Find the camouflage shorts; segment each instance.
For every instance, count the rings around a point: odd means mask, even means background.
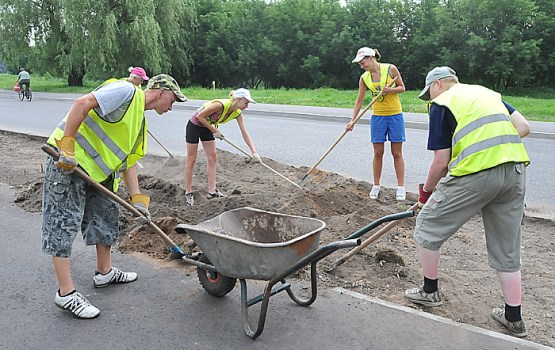
[[[117,204],[80,178],[75,174],[66,175],[55,165],[52,157],[47,157],[44,186],[42,210],[43,215],[42,230],[42,251],[47,254],[58,257],[70,257],[74,239],[80,229],[86,245],[94,245],[98,243],[109,245],[114,245],[118,235],[119,208]]]

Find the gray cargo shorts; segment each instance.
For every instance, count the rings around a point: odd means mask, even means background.
[[[519,270],[521,265],[521,223],[523,214],[526,176],[526,166],[522,163],[507,163],[477,173],[460,177],[452,177],[448,175],[442,179],[429,199],[417,217],[414,237],[418,244],[425,248],[432,250],[438,250],[447,239],[457,232],[459,228],[476,214],[480,213],[484,224],[485,234],[489,265],[495,270],[507,272],[514,272]]]
[[[57,257],[70,257],[74,240],[80,229],[86,245],[95,245],[99,243],[106,245],[115,245],[118,235],[119,209],[117,204],[82,179],[74,173],[66,175],[55,164],[54,158],[47,156],[42,207],[43,218],[42,225],[42,252]]]

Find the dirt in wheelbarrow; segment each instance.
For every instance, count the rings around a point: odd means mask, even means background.
[[[374,220],[386,215],[404,211],[417,201],[416,193],[409,193],[405,202],[395,201],[394,189],[383,189],[378,200],[370,200],[368,196],[371,184],[327,172],[318,171],[302,184],[306,191],[300,190],[278,176],[241,156],[218,150],[218,189],[228,197],[208,200],[206,196],[206,162],[203,152],[199,152],[194,178],[195,206],[187,207],[184,202],[183,171],[185,157],[179,157],[172,159],[150,155],[141,161],[140,182],[143,192],[151,196],[150,210],[157,225],[184,249],[190,241],[187,236],[175,234],[174,227],[180,223],[197,224],[231,209],[248,206],[266,210],[321,219],[328,225],[322,233],[321,243],[343,239]],[[440,285],[445,301],[444,306],[433,308],[422,308],[423,311],[461,322],[496,331],[505,332],[490,316],[491,309],[504,304],[495,271],[488,267],[483,228],[480,217],[475,217],[443,246],[440,270]],[[404,290],[420,285],[422,281],[415,242],[412,237],[415,218],[403,220],[390,231],[330,273],[325,272],[326,268],[348,251],[337,251],[318,264],[320,289],[338,286],[387,301],[414,308],[421,308],[406,301],[403,295]],[[528,340],[555,347],[555,332],[553,325],[555,314],[555,273],[553,267],[555,252],[555,224],[552,219],[535,217],[528,212],[522,227],[523,233],[523,314],[529,328]],[[41,210],[42,174],[45,156],[39,148],[44,140],[20,135],[0,134],[0,182],[16,187],[17,193],[15,202],[24,209],[37,212]],[[163,241],[149,229],[139,226],[123,208],[120,217],[121,238],[117,249],[126,253],[141,254],[157,264],[176,264]],[[262,159],[270,166],[294,181],[299,182],[309,168],[289,166],[267,159]],[[309,274],[301,270],[293,278],[306,280]],[[128,197],[123,187],[119,194],[124,198]],[[361,238],[368,238],[374,230]]]

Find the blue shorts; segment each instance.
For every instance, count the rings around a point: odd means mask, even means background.
[[[403,112],[402,113],[389,116],[380,116],[372,115],[371,120],[371,143],[383,143],[387,141],[396,142],[406,142],[405,127]]]
[[[98,243],[106,245],[114,245],[118,236],[119,208],[115,202],[87,183],[75,173],[67,175],[62,173],[61,169],[56,166],[52,157],[47,157],[43,196],[42,248],[43,252],[49,255],[66,258],[71,256],[73,242],[78,232],[81,231],[86,245],[94,245]]]

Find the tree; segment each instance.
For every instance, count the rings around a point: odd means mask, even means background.
[[[191,63],[190,50],[190,42],[195,25],[193,8],[187,1],[173,0],[108,0],[104,1],[88,0],[0,0],[0,34],[6,49],[6,55],[11,60],[15,60],[20,53],[34,53],[30,60],[38,71],[67,75],[69,85],[82,85],[84,75],[94,79],[127,75],[126,66],[139,65],[154,73],[170,73],[173,68],[178,74],[176,78],[187,79]]]

